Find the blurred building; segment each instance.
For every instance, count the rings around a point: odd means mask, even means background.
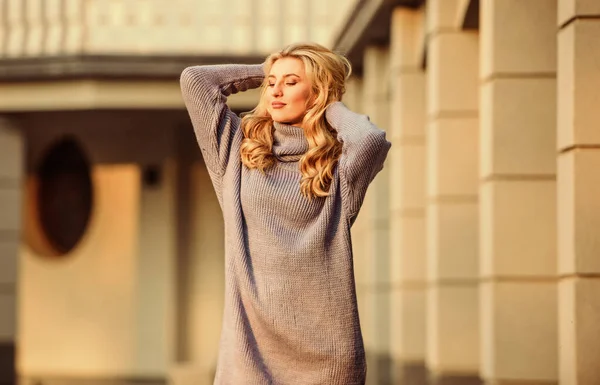
[[[600,258],[600,134],[597,125],[600,120],[600,3],[596,0],[176,0],[0,0],[0,384],[52,385],[211,384],[220,330],[223,284],[223,235],[221,214],[180,96],[178,77],[184,66],[226,62],[257,63],[290,41],[314,40],[347,54],[355,69],[344,102],[385,129],[394,145],[383,172],[376,178],[353,230],[358,299],[369,368],[369,384],[600,385]],[[252,108],[258,99],[256,91],[230,97],[230,107],[238,113]]]

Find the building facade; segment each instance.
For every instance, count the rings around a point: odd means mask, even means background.
[[[212,383],[223,304],[223,235],[221,214],[179,93],[178,75],[188,65],[229,62],[260,63],[268,53],[296,40],[314,40],[346,54],[355,68],[343,101],[387,131],[393,146],[385,166],[372,185],[353,230],[357,295],[368,361],[368,384],[594,385],[600,383],[600,342],[597,337],[600,318],[600,261],[599,153],[600,47],[600,3],[595,0],[292,0],[177,0],[0,0],[0,384],[204,384]],[[230,97],[229,106],[238,113],[253,108],[258,94],[250,92]]]
[[[593,254],[597,252],[597,172],[598,143],[596,131],[598,90],[600,42],[599,1],[558,0],[429,0],[425,1],[361,2],[338,35],[334,48],[346,52],[361,73],[353,82],[351,100],[377,123],[387,129],[393,145],[386,173],[377,178],[356,225],[356,263],[365,339],[370,361],[370,384],[600,384],[600,367],[596,364],[600,350],[593,326],[600,313],[598,271]]]

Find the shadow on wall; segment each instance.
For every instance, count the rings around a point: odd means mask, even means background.
[[[367,384],[380,385],[395,385],[394,380],[394,370],[392,357],[388,354],[382,354],[366,351],[367,367]],[[404,381],[400,383],[404,385]]]
[[[140,379],[109,379],[83,380],[80,378],[75,379],[71,378],[63,378],[58,377],[54,378],[45,378],[44,380],[30,379],[21,381],[18,385],[166,385],[165,381],[161,379],[146,379],[148,380]]]
[[[368,384],[379,385],[394,385],[398,384],[407,385],[482,385],[481,378],[470,376],[453,375],[439,376],[428,370],[424,362],[395,363],[390,355],[383,354],[368,354]]]
[[[395,365],[393,369],[395,372],[395,376],[398,380],[397,383],[404,385],[428,385],[428,375],[426,367],[424,362],[422,363],[404,363]],[[390,365],[394,365],[393,363]]]

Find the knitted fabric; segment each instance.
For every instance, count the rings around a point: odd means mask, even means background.
[[[384,132],[370,123],[367,117],[351,112],[339,101],[326,109],[326,118],[335,130],[342,145],[342,153],[327,197],[307,199],[300,193],[299,158],[310,148],[301,128],[275,123],[273,152],[278,162],[265,172],[246,168],[240,161],[240,147],[243,137],[239,118],[226,107],[227,95],[260,86],[264,76],[262,65],[190,66],[181,75],[182,94],[223,213],[225,228],[225,306],[215,385],[286,385],[295,384],[362,385],[365,381],[366,369],[365,356],[357,309],[350,229],[363,201],[368,185],[382,168],[390,146]]]

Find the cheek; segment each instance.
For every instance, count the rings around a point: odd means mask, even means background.
[[[306,90],[298,90],[293,96],[293,100],[295,104],[299,107],[306,108],[308,105],[310,97],[310,93]]]

